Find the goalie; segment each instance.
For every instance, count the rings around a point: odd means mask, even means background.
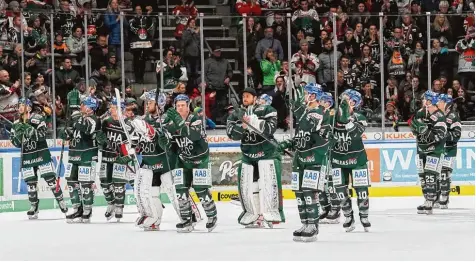
[[[277,114],[275,109],[266,103],[262,104],[256,103],[257,95],[255,90],[251,88],[246,88],[243,93],[243,107],[237,109],[229,117],[227,121],[227,133],[228,137],[234,140],[241,140],[242,161],[238,171],[238,189],[243,211],[238,218],[238,222],[246,227],[263,227],[265,222],[270,228],[274,223],[285,222],[282,206],[281,163],[281,158],[276,147],[262,137],[265,136],[274,141],[273,135],[276,131],[277,119]],[[249,127],[246,123],[251,125],[263,134],[258,134]]]

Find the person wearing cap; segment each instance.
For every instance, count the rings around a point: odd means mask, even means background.
[[[210,118],[206,117],[206,126],[210,129],[215,129],[216,127],[216,125]],[[204,113],[203,109],[201,107],[197,107],[194,109],[194,113],[198,115],[200,117],[202,117]]]
[[[245,88],[242,95],[243,101],[243,105],[235,110],[228,118],[226,131],[229,138],[233,140],[238,140],[242,142],[240,147],[242,152],[241,163],[238,170],[238,190],[243,209],[237,221],[246,228],[263,227],[265,224],[272,229],[274,223],[279,223],[285,221],[281,198],[282,197],[281,172],[281,156],[275,145],[265,139],[275,141],[274,134],[277,128],[277,114],[275,109],[268,105],[259,105],[257,102],[257,94],[255,90],[251,88]],[[260,205],[260,203],[268,203],[265,205]]]
[[[33,111],[33,103],[28,99],[22,98],[19,103],[19,107],[20,119],[15,121],[11,132],[11,141],[16,147],[21,148],[22,160],[20,164],[21,170],[21,176],[27,185],[28,189],[28,199],[31,206],[27,213],[29,219],[37,219],[39,211],[38,186],[38,180],[41,176],[47,184],[47,188],[51,190],[60,208],[62,213],[66,213],[68,209],[63,198],[63,193],[61,187],[57,187],[57,183],[56,174],[48,145],[46,139],[48,130],[43,115],[37,112]]]
[[[100,132],[101,124],[95,113],[98,107],[98,102],[96,98],[88,96],[81,103],[79,110],[72,113],[68,122],[68,125],[59,132],[59,136],[63,139],[69,141],[68,163],[65,168],[65,177],[69,190],[72,209],[66,216],[67,223],[81,222],[85,223],[89,223],[92,212],[92,207],[94,200],[94,190],[92,186],[95,181],[96,166],[98,159],[98,144],[97,140],[103,142],[105,138],[104,136],[97,137],[98,132]]]
[[[89,85],[92,86],[96,86],[98,91],[102,91],[104,87],[106,82],[109,81],[106,74],[107,72],[107,67],[105,63],[100,63],[98,68],[92,72],[92,73],[89,80]]]
[[[216,92],[215,96],[215,100],[211,107],[212,114],[211,118],[215,123],[222,124],[226,123],[225,114],[223,108],[228,104],[227,97],[229,85],[233,75],[233,71],[231,65],[228,60],[221,56],[221,47],[216,45],[213,49],[212,57],[208,58],[205,62],[205,78],[206,92],[208,97],[212,92]]]
[[[392,127],[393,127],[395,132],[399,132],[398,123],[400,119],[401,121],[401,117],[398,111],[397,106],[395,101],[391,100],[386,103],[385,120],[388,122],[392,123]]]
[[[122,83],[122,72],[118,62],[117,61],[116,54],[113,52],[109,52],[108,55],[108,62],[106,68],[106,76],[109,81],[114,85],[112,86],[120,86]],[[136,70],[135,66],[133,70]]]

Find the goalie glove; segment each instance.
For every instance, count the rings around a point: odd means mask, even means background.
[[[249,115],[249,123],[248,130],[253,131],[250,127],[251,126],[258,130],[259,132],[263,132],[264,126],[264,122],[266,121],[258,119],[258,116],[254,115]]]

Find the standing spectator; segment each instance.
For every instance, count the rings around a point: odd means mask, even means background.
[[[56,32],[60,31],[62,36],[66,39],[67,39],[73,34],[72,30],[74,26],[74,23],[76,19],[76,13],[75,11],[70,4],[69,0],[61,0],[60,3],[60,8],[56,13],[55,11],[55,15],[53,19],[53,25],[55,32]]]
[[[165,61],[158,61],[156,66],[157,82],[157,88],[161,91],[163,89],[167,91],[174,89],[175,87],[179,85],[179,80],[182,75],[182,71],[180,67],[180,56],[174,56],[173,51],[169,49],[165,51],[164,58]],[[160,73],[163,67],[164,71],[164,82],[162,86],[161,79],[161,73]],[[183,92],[185,93],[185,84]]]
[[[261,73],[259,69],[259,64],[257,60],[253,51],[256,50],[257,45],[259,41],[264,35],[261,29],[261,25],[255,22],[255,17],[247,17],[246,21],[246,25],[241,27],[238,32],[238,38],[239,48],[240,54],[244,54],[239,56],[240,61],[240,65],[244,64],[244,58],[246,54],[248,64],[252,69],[255,76],[259,79],[261,79]],[[244,53],[244,49],[243,30],[246,30],[246,36],[247,54]]]
[[[395,132],[398,132],[398,122],[401,118],[401,117],[397,109],[395,101],[388,101],[386,104],[385,118],[386,122],[388,122],[392,123],[393,129],[394,127]]]
[[[24,32],[27,32],[27,28],[26,25],[23,25],[21,18],[19,15],[15,15],[17,16],[13,17],[13,22],[11,27],[9,28],[8,33],[8,41],[14,43],[19,43],[21,40],[21,27],[24,27]]]
[[[392,57],[390,59],[387,66],[388,74],[391,76],[395,77],[396,81],[397,79],[397,84],[405,78],[406,66],[406,64],[400,52],[401,48],[395,48],[393,51]]]
[[[292,24],[298,28],[303,29],[306,35],[310,36],[310,40],[312,44],[314,41],[314,36],[318,34],[320,27],[320,22],[318,14],[315,9],[310,8],[307,0],[300,0],[300,9],[294,12],[292,16]]]
[[[245,15],[252,16],[260,16],[262,12],[260,4],[255,0],[237,0],[235,6],[235,8],[240,15],[247,14]]]
[[[56,83],[55,90],[56,94],[64,100],[65,100],[67,95],[75,86],[75,84],[79,81],[80,77],[78,72],[72,68],[72,63],[71,58],[64,58],[62,68],[61,66],[60,70],[55,72]]]
[[[111,82],[114,88],[121,86],[122,82],[122,77],[121,66],[118,64],[117,59],[115,53],[111,52],[108,55],[108,61],[107,65],[106,74],[107,79]],[[135,67],[134,70],[136,70]]]
[[[120,58],[121,54],[120,55],[121,34],[120,11],[119,5],[118,4],[118,0],[110,0],[106,13],[105,18],[105,24],[109,29],[110,35],[109,33],[109,38],[108,43],[109,47],[115,49],[116,56]]]
[[[413,21],[412,17],[407,13],[403,15],[403,19],[402,28],[404,44],[407,46],[414,46],[417,41],[424,43],[425,39],[420,29]]]
[[[85,48],[87,48],[86,44],[86,40],[83,35],[83,28],[80,26],[75,26],[73,29],[73,33],[69,39],[67,39],[66,44],[71,53],[77,56],[72,58],[72,64],[74,69],[78,71],[82,76],[84,73],[83,67],[85,66]]]
[[[135,6],[136,16],[129,21],[130,29],[133,34],[133,38],[131,44],[131,50],[134,56],[133,64],[135,76],[136,83],[143,84],[144,82],[144,78],[146,63],[150,55],[152,46],[152,42],[151,42],[155,28],[155,24],[150,15],[153,9],[149,9],[146,17],[142,13],[142,9],[140,5]]]
[[[45,75],[49,75],[53,69],[49,68],[49,67],[47,59],[48,50],[46,46],[39,46],[38,50],[32,58],[26,61],[26,66],[25,64],[26,71],[31,72],[32,76],[36,76],[39,74]]]
[[[387,103],[389,101],[397,101],[398,97],[398,92],[397,81],[395,77],[391,76],[390,77],[387,81],[387,85],[385,89],[385,101],[383,102]]]
[[[352,61],[355,59],[360,57],[360,47],[356,40],[354,38],[354,33],[352,29],[353,28],[348,28],[345,35],[344,41],[337,46],[339,53],[340,51],[343,55],[347,55]]]
[[[466,90],[464,88],[460,88],[457,92],[457,97],[453,100],[456,105],[456,110],[458,111],[461,121],[465,121],[472,120],[474,121],[474,112],[472,109],[474,108],[474,104],[470,105]]]
[[[275,74],[281,70],[281,61],[277,60],[275,53],[272,49],[267,49],[263,55],[264,58],[261,62],[261,69],[263,73],[263,85],[261,90],[257,90],[259,95],[263,94],[267,94],[273,97],[275,94]]]
[[[360,23],[365,27],[363,28],[368,28],[370,22],[371,22],[370,18],[370,14],[367,9],[364,3],[363,2],[359,2],[357,8],[357,12],[353,14],[350,20],[350,26],[353,27]]]
[[[433,39],[432,45],[431,56],[431,63],[432,81],[441,75],[448,75],[452,72],[449,71],[454,69],[452,69],[452,61],[447,48],[446,47],[442,47],[440,41],[437,39]]]
[[[334,57],[337,56],[337,60],[339,60],[342,54],[338,51],[333,50],[333,45],[331,39],[327,39],[323,41],[324,45],[324,49],[323,53],[319,54],[318,58],[320,63],[318,70],[318,83],[322,84],[326,84],[328,89],[332,89],[334,85],[333,82],[335,81],[334,76],[334,67],[336,66],[334,62]]]
[[[415,47],[413,51],[410,55],[408,60],[407,69],[410,70],[413,75],[417,75],[420,76],[420,72],[424,70],[425,66],[424,58],[425,56],[425,49],[424,51],[422,42],[418,41],[416,42],[415,43]]]
[[[337,89],[338,93],[337,96],[334,95],[334,97],[336,97],[340,96],[344,90],[350,89],[350,88],[344,78],[344,75],[342,71],[338,71],[337,74]],[[335,90],[332,82],[332,85],[327,85],[327,88],[330,93],[335,94]]]
[[[292,56],[291,63],[291,69],[296,78],[307,83],[317,83],[317,71],[320,65],[316,54],[309,52],[309,44],[307,40],[304,39],[300,41],[300,50]]]
[[[18,93],[20,87],[21,89],[20,82],[17,80],[13,85],[10,81],[9,73],[5,70],[0,70],[0,115],[6,118],[12,122],[14,121],[15,115],[17,111],[18,99]]]
[[[111,83],[110,82],[107,77],[106,72],[107,74],[107,68],[105,64],[101,64],[98,69],[93,71],[89,80],[89,85],[93,87],[96,87],[97,93],[99,93],[103,91],[105,86],[107,82]],[[89,88],[90,87],[87,87],[87,92]]]
[[[377,78],[378,73],[379,74],[380,70],[380,66],[378,62],[378,61],[373,60],[375,59],[371,56],[371,49],[369,45],[364,44],[362,47],[362,51],[361,52],[362,55],[359,60],[358,58],[352,68],[352,69],[357,72],[355,73],[360,76],[360,79],[365,81],[369,81],[372,83],[376,82]]]
[[[474,83],[475,75],[475,31],[474,26],[470,27],[467,27],[465,38],[458,41],[456,45],[456,50],[459,54],[458,65],[458,74],[461,80],[462,85],[467,88],[474,91],[475,87],[475,81]]]
[[[182,37],[184,32],[187,28],[189,26],[190,20],[195,20],[198,14],[198,10],[195,6],[194,1],[188,0],[181,0],[182,5],[178,5],[173,9],[172,13],[176,18],[176,28],[174,32],[174,35],[176,39],[180,40]]]
[[[358,23],[355,25],[355,29],[354,32],[353,37],[355,40],[359,45],[363,44],[365,36],[364,32],[365,33],[364,28],[362,23]],[[366,31],[368,29],[366,28],[365,28]]]
[[[227,59],[224,59],[221,55],[221,48],[217,45],[213,50],[213,56],[209,58],[205,61],[205,69],[204,67],[207,95],[210,96],[210,94],[215,93],[215,100],[212,104],[212,116],[207,116],[210,118],[217,124],[222,124],[226,123],[225,113],[223,109],[229,104],[227,100],[228,86],[231,80],[233,72],[230,64]]]
[[[7,55],[7,59],[8,63],[4,64],[4,69],[8,71],[10,75],[10,79],[13,81],[19,80],[20,79],[22,63],[21,62],[21,55],[23,51],[22,49],[22,45],[20,44],[16,44],[14,48],[13,52]]]
[[[340,59],[340,63],[339,70],[343,72],[344,78],[350,88],[358,90],[360,90],[360,80],[359,76],[356,71],[357,70],[353,70],[350,66],[350,57],[347,55],[342,55]]]
[[[289,126],[286,120],[289,111],[287,107],[286,100],[286,87],[285,78],[282,76],[278,76],[275,81],[276,83],[275,89],[276,91],[275,95],[273,98],[272,102],[272,106],[276,109],[277,113],[278,122],[277,125],[278,128],[282,128],[285,132],[289,127]]]
[[[200,68],[200,41],[204,41],[200,38],[199,31],[199,27],[196,27],[196,23],[195,19],[190,19],[187,24],[187,29],[183,33],[181,41],[181,49],[183,53],[182,57],[183,57],[187,70],[187,76],[189,81],[190,89],[197,78]]]
[[[25,72],[24,77],[24,83],[25,93],[25,97],[29,97],[29,96],[32,91],[34,87],[32,83],[32,77],[30,73],[29,72]]]
[[[260,61],[265,58],[262,56],[265,55],[265,51],[271,48],[276,55],[278,60],[282,61],[284,59],[284,55],[282,46],[280,41],[274,38],[273,32],[273,28],[268,26],[265,30],[265,38],[260,40],[257,45],[257,47],[255,51],[255,56],[258,62],[262,62]]]
[[[91,64],[92,70],[100,69],[99,68],[101,64],[106,64],[107,62],[108,47],[107,42],[107,37],[103,35],[101,35],[97,37],[97,43],[93,43],[90,45],[88,47],[90,51],[89,53],[91,58]]]
[[[291,37],[291,43],[288,43],[287,38],[288,34],[287,33],[287,27],[282,15],[277,13],[274,16],[274,23],[270,26],[272,26],[275,33],[274,34],[274,38],[280,41],[281,42],[284,53],[284,59],[286,60],[288,59],[287,55],[287,51],[290,46],[292,42],[295,38],[292,34]],[[312,37],[312,41],[314,42],[314,37]]]
[[[254,89],[258,91],[258,89],[261,89],[262,87],[259,80],[257,76],[250,65],[249,67],[248,65],[247,70],[247,87],[253,88]]]
[[[363,42],[370,47],[371,51],[372,58],[376,61],[380,61],[380,46],[379,42],[380,42],[379,38],[384,36],[380,36],[380,35],[375,24],[371,24],[369,28],[368,35]]]
[[[80,9],[80,12],[76,19],[76,25],[82,27],[80,28],[85,28],[84,21],[84,16],[86,16],[87,26],[87,31],[82,33],[87,35],[87,43],[93,43],[97,42],[97,37],[100,35],[107,35],[110,33],[106,25],[105,27],[104,14],[100,12],[93,12],[92,7],[93,9],[94,3],[92,5],[91,2],[85,2],[82,9]],[[107,3],[107,1],[103,1]]]
[[[45,27],[43,23],[43,26],[41,23],[40,17],[36,15],[32,15],[30,18],[29,22],[29,26],[27,29],[28,35],[24,40],[26,44],[25,50],[30,52],[34,52],[34,50],[37,50],[38,46],[43,46],[47,45],[49,37],[49,36]]]
[[[431,37],[439,40],[439,41],[442,45],[443,46],[453,46],[452,43],[452,29],[449,21],[446,15],[442,14],[438,14],[435,19],[431,27]]]
[[[379,102],[378,96],[377,96],[373,90],[372,85],[369,81],[364,81],[362,84],[363,88],[362,89],[362,107],[366,113],[367,119],[371,119],[374,111],[378,108]]]

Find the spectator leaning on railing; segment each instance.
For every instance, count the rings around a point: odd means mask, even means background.
[[[73,28],[73,32],[71,36],[66,40],[66,44],[71,54],[75,54],[73,55],[77,56],[72,58],[72,64],[75,69],[82,74],[83,72],[83,68],[82,68],[85,64],[85,56],[86,40],[84,37],[83,32],[83,28],[79,25],[78,25]]]
[[[18,99],[18,95],[21,87],[19,81],[14,81],[16,82],[12,84],[10,81],[9,74],[6,70],[0,70],[0,114],[4,117],[11,121],[13,121],[15,117],[17,111]]]
[[[303,81],[307,83],[317,83],[317,73],[316,73],[319,68],[320,64],[316,54],[309,52],[309,42],[304,39],[300,41],[300,50],[292,56],[291,63],[291,71],[295,74],[295,78],[299,82]]]
[[[90,49],[89,53],[91,58],[91,70],[93,70],[98,69],[100,65],[108,63],[107,62],[107,55],[109,52],[107,42],[107,37],[103,35],[99,35],[97,38],[97,42],[93,43],[88,46]]]
[[[268,49],[272,49],[276,55],[277,59],[281,61],[283,60],[284,56],[283,49],[280,41],[276,39],[274,39],[273,33],[274,31],[272,27],[267,27],[265,30],[265,38],[260,40],[257,45],[255,52],[255,56],[258,62],[262,62],[260,61],[265,58],[262,56],[264,55],[266,50]]]

